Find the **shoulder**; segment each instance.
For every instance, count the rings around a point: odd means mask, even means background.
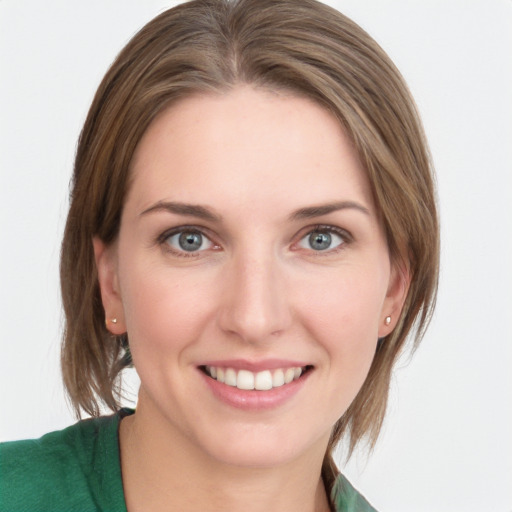
[[[122,485],[120,471],[117,430],[119,419],[118,415],[85,420],[63,430],[49,433],[39,439],[0,443],[0,510],[28,510],[32,511],[47,510],[98,510],[103,494],[113,492],[118,499],[120,491],[122,496]]]
[[[335,505],[336,512],[378,512],[369,503],[351,484],[342,474],[339,474],[332,489],[331,496],[332,501]]]

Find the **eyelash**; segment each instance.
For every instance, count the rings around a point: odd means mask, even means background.
[[[307,237],[316,232],[319,233],[323,233],[334,234],[340,237],[342,241],[339,245],[331,249],[328,249],[324,251],[316,251],[312,249],[310,251],[313,256],[324,256],[336,254],[345,249],[347,245],[353,241],[353,237],[347,230],[331,225],[318,224],[313,226],[309,226],[301,232],[305,233],[300,236],[299,241],[294,244],[295,246]]]
[[[211,240],[212,237],[205,233],[205,229],[200,227],[188,225],[184,225],[166,231],[157,238],[157,242],[166,252],[170,253],[174,256],[186,258],[195,258],[204,251],[192,251],[188,252],[184,250],[180,251],[171,247],[168,241],[171,237],[185,232],[196,233],[207,239],[215,248],[220,246]]]
[[[174,249],[169,245],[168,241],[171,237],[185,232],[196,233],[204,237],[216,248],[221,247],[211,240],[211,236],[205,233],[205,228],[191,225],[183,225],[163,232],[157,239],[157,243],[166,251],[178,257],[189,258],[196,258],[205,250],[193,251],[188,252],[184,250],[180,251]],[[341,251],[354,240],[352,236],[347,230],[330,225],[319,225],[309,226],[303,229],[298,241],[293,244],[295,246],[307,237],[316,232],[321,233],[334,234],[340,237],[343,242],[331,249],[316,251],[310,248],[309,252],[315,256],[322,256],[336,254]],[[296,251],[301,249],[292,249]]]

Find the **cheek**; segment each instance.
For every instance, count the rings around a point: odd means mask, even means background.
[[[212,288],[204,285],[204,281],[197,279],[192,280],[173,270],[136,262],[130,262],[121,271],[122,295],[123,305],[130,344],[135,358],[139,345],[143,345],[146,353],[157,352],[164,349],[171,350],[178,350],[198,337],[209,314],[206,306],[212,303],[211,297],[208,297],[208,290]]]
[[[322,368],[327,368],[327,372],[321,372],[324,403],[329,404],[330,418],[333,424],[344,414],[360,390],[368,374],[375,354],[378,338],[378,321],[380,300],[376,300],[374,294],[368,294],[364,288],[351,286],[349,281],[345,281],[343,286],[310,296],[310,302],[315,305],[310,308],[307,326],[311,338],[322,347],[324,357]]]
[[[345,372],[366,375],[374,355],[378,338],[378,330],[382,306],[386,292],[386,281],[378,274],[352,271],[343,273],[325,282],[323,286],[311,287],[307,294],[303,294],[303,322],[315,340],[322,345],[329,358],[331,365],[343,366]]]

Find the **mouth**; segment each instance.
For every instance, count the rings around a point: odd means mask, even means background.
[[[285,386],[300,379],[314,368],[310,365],[267,369],[255,372],[245,369],[236,369],[227,367],[205,365],[200,367],[200,370],[212,379],[228,386],[242,390],[247,390],[266,391]]]

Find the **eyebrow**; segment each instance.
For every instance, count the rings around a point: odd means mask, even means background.
[[[206,207],[199,205],[170,201],[161,201],[141,212],[141,216],[154,212],[158,212],[162,211],[180,215],[191,216],[213,222],[219,222],[223,219]],[[355,209],[367,215],[370,215],[369,209],[354,201],[342,201],[327,204],[301,208],[292,213],[289,217],[289,220],[294,221],[308,219],[329,214],[336,211],[347,209]]]
[[[161,201],[141,212],[140,216],[142,216],[154,212],[164,211],[180,215],[191,216],[205,220],[215,222],[220,222],[222,218],[211,211],[211,210],[203,206],[185,203],[170,201]]]
[[[347,209],[355,209],[367,215],[371,215],[369,209],[359,203],[352,201],[341,201],[320,205],[301,208],[292,213],[289,218],[293,221],[313,218],[329,214],[336,211]]]

